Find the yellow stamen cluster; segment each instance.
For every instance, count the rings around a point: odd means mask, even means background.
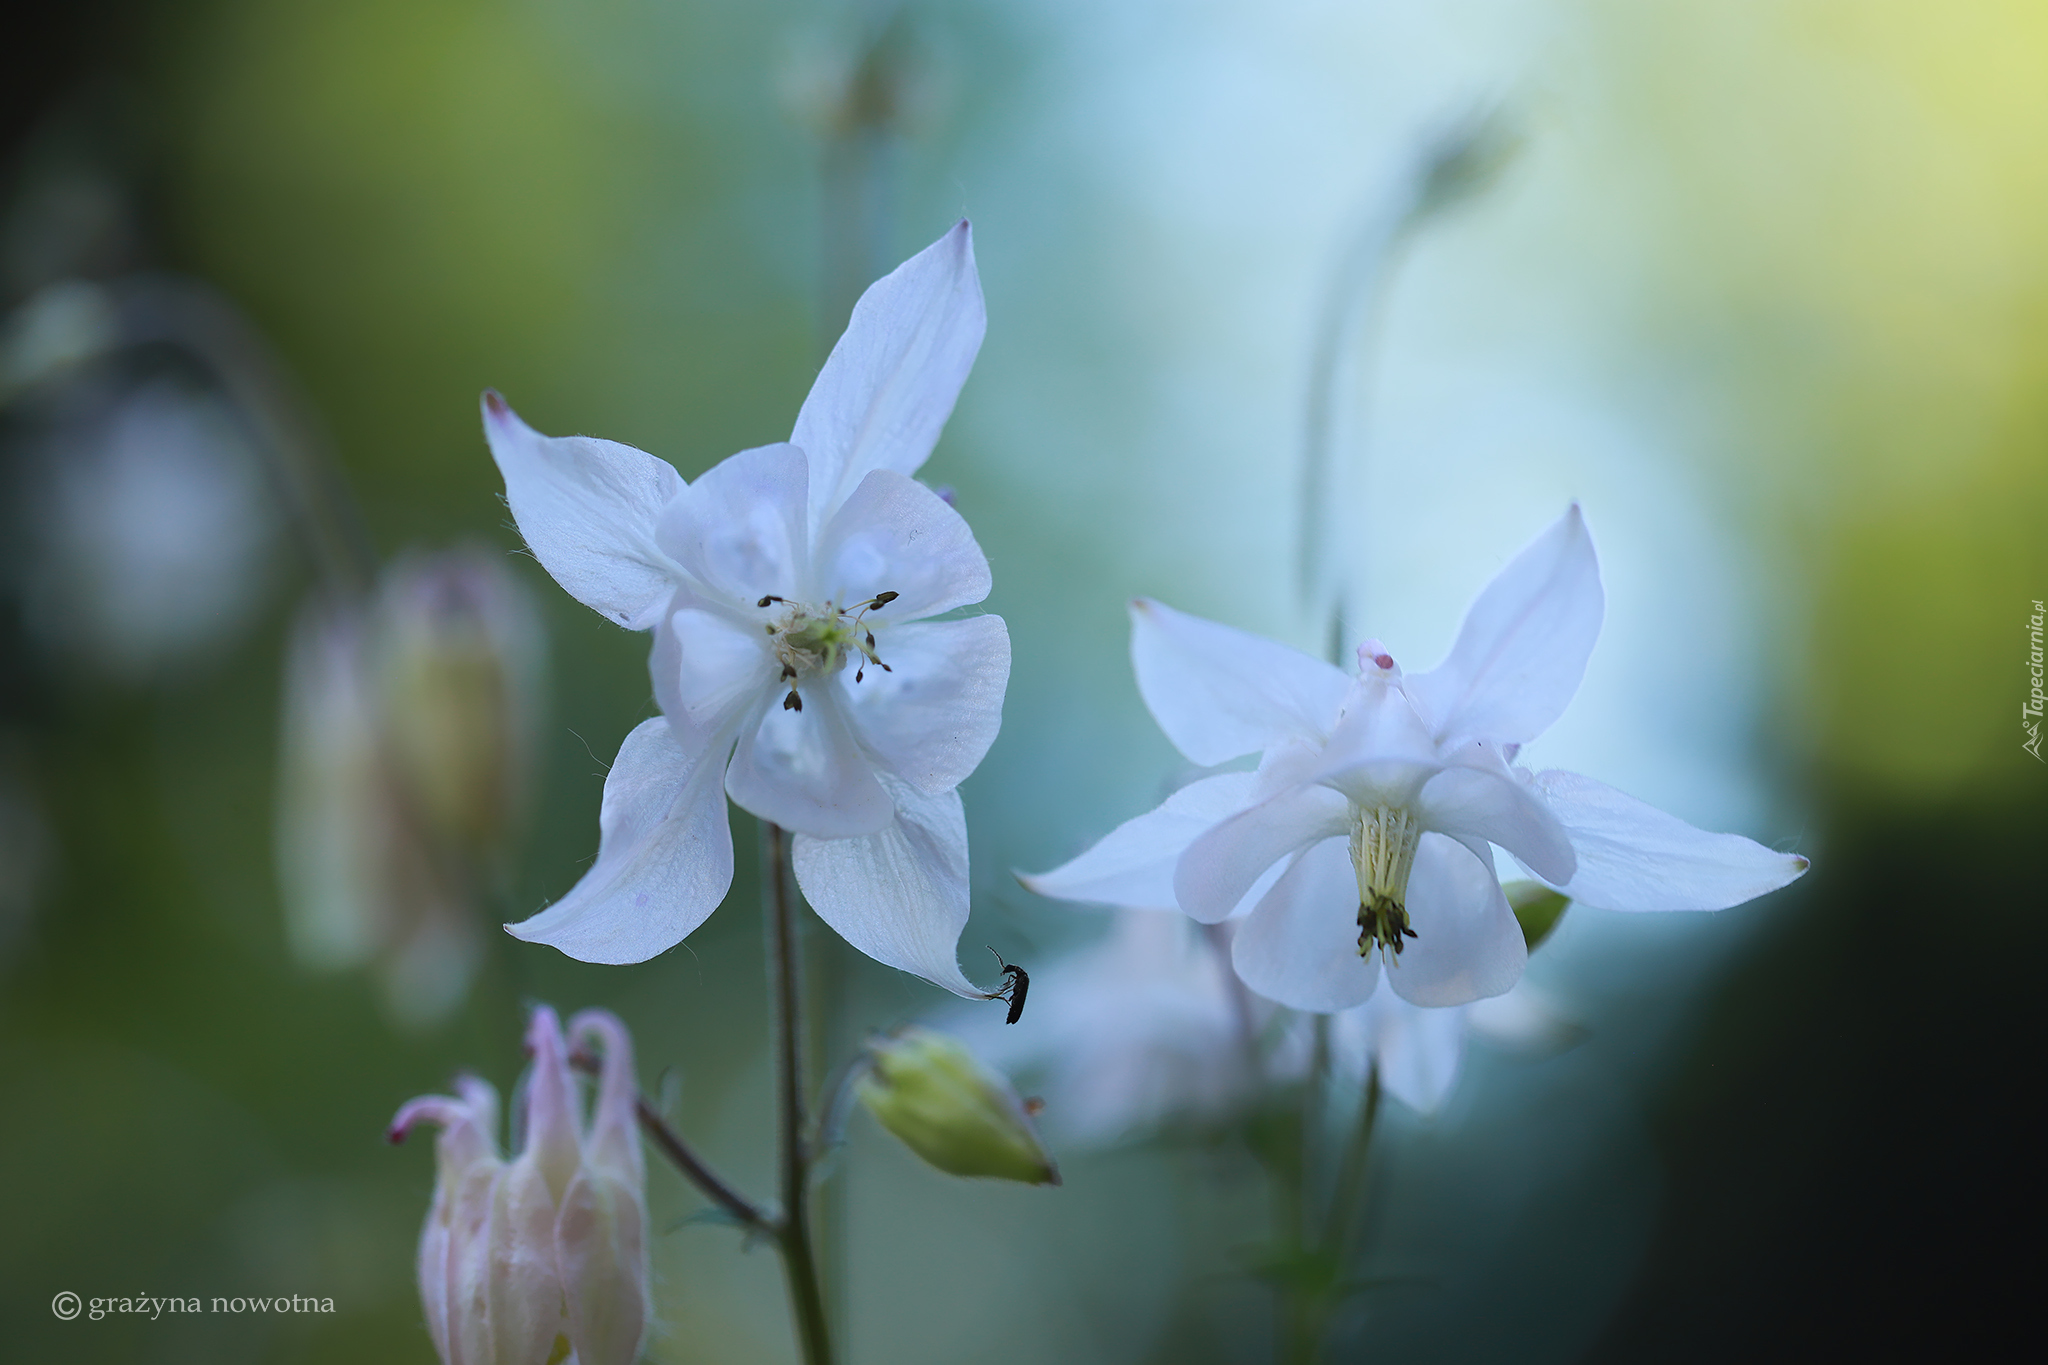
[[[887,671],[894,671],[877,656],[874,634],[864,626],[867,613],[881,609],[900,595],[892,590],[873,595],[849,611],[827,600],[821,608],[790,602],[778,595],[764,595],[756,605],[762,609],[780,603],[788,608],[779,622],[765,623],[766,633],[773,639],[782,679],[792,685],[782,704],[785,710],[802,711],[798,682],[813,677],[828,676],[842,668],[852,652],[864,656],[854,681],[860,682],[869,663]]]
[[[1349,849],[1360,891],[1358,953],[1364,957],[1376,946],[1398,958],[1406,939],[1416,937],[1405,908],[1407,887],[1422,829],[1414,815],[1404,807],[1379,806],[1368,809],[1352,805]]]

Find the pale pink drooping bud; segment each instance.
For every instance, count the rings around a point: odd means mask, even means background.
[[[646,1334],[649,1311],[644,1165],[634,1125],[635,1088],[630,1037],[616,1016],[589,1010],[571,1020],[570,1036],[602,1047],[603,1069],[593,1113],[585,1124],[566,1039],[552,1009],[536,1008],[526,1039],[534,1063],[524,1098],[523,1148],[509,1162],[500,1157],[493,1135],[497,1119],[497,1092],[473,1076],[457,1080],[458,1097],[424,1096],[400,1108],[389,1133],[395,1143],[422,1120],[439,1124],[436,1190],[419,1246],[418,1278],[429,1331],[445,1365],[544,1365],[573,1351],[579,1365],[632,1365]]]

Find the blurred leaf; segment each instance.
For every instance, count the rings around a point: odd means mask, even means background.
[[[1342,1257],[1332,1250],[1284,1243],[1268,1243],[1245,1248],[1246,1271],[1254,1278],[1287,1292],[1318,1300],[1333,1297],[1342,1287],[1344,1267]]]
[[[1503,884],[1503,890],[1523,931],[1528,950],[1532,952],[1552,933],[1571,902],[1569,898],[1538,882],[1519,880]]]

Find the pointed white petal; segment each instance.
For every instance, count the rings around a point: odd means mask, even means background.
[[[1620,910],[1715,910],[1731,907],[1784,886],[1804,873],[1809,861],[1801,856],[1777,852],[1739,835],[1707,832],[1590,778],[1554,769],[1533,777],[1569,835],[1578,853],[1576,876],[1555,882],[1571,898],[1597,908]]]
[[[1257,794],[1257,774],[1233,771],[1198,780],[1173,793],[1159,808],[1125,822],[1077,858],[1045,873],[1019,877],[1020,882],[1035,893],[1050,898],[1147,909],[1177,908],[1172,881],[1179,859],[1197,836],[1252,804]]]
[[[886,590],[899,597],[870,615],[876,623],[913,620],[984,600],[992,585],[988,563],[963,518],[936,493],[909,477],[886,469],[869,472],[819,534],[814,571],[816,596],[849,608]]]
[[[692,605],[673,612],[657,625],[649,663],[655,697],[685,753],[694,759],[702,755],[715,736],[723,735],[729,744],[737,714],[774,686],[779,670],[763,632],[733,619],[733,613]]]
[[[1573,842],[1563,825],[1545,802],[1509,775],[1466,766],[1451,766],[1427,781],[1415,803],[1424,827],[1468,842],[1489,841],[1506,849],[1547,880],[1568,881],[1577,865]]]
[[[779,444],[740,451],[711,468],[672,503],[659,525],[660,545],[712,593],[750,612],[764,595],[802,598],[809,565],[805,502],[809,472],[804,452],[790,444]]]
[[[1407,1001],[1422,1006],[1450,1006],[1504,993],[1520,978],[1527,959],[1526,942],[1491,868],[1458,842],[1441,834],[1423,834],[1408,888],[1407,907],[1415,934],[1387,970],[1388,983]]]
[[[1419,1113],[1432,1113],[1452,1092],[1461,1068],[1467,1034],[1465,1007],[1428,1008],[1412,1005],[1392,991],[1384,992],[1366,1007],[1375,1014],[1372,1050],[1385,1090]]]
[[[1595,553],[1577,504],[1511,561],[1474,601],[1448,657],[1434,671],[1408,677],[1407,684],[1441,737],[1482,736],[1509,744],[1533,739],[1561,715],[1579,685],[1601,624],[1605,604]]]
[[[1194,840],[1177,864],[1173,885],[1178,905],[1189,915],[1207,924],[1229,918],[1247,892],[1275,864],[1313,842],[1348,832],[1348,802],[1336,792],[1320,786],[1300,786],[1286,790],[1223,821]]]
[[[1237,974],[1254,992],[1292,1008],[1321,1014],[1353,1008],[1372,995],[1380,974],[1377,954],[1363,957],[1357,950],[1357,885],[1344,838],[1332,838],[1312,846],[1284,873],[1241,926],[1233,940],[1232,957]]]
[[[799,834],[793,841],[793,866],[804,896],[821,918],[858,950],[882,963],[916,975],[967,999],[980,999],[983,994],[962,975],[957,962],[957,942],[969,915],[967,836],[963,810],[957,791],[926,795],[893,783],[897,817],[879,832],[852,838],[820,839]]]
[[[506,498],[521,534],[544,567],[573,597],[632,630],[652,625],[676,588],[676,568],[657,542],[656,527],[664,509],[685,487],[683,479],[667,462],[626,445],[582,436],[550,438],[533,431],[492,391],[482,399],[486,439],[506,484]]]
[[[1133,664],[1142,697],[1169,740],[1194,763],[1208,767],[1295,738],[1319,743],[1334,725],[1350,684],[1339,669],[1275,642],[1172,609],[1146,598],[1131,603]]]
[[[834,681],[844,713],[864,748],[897,776],[929,794],[954,788],[976,768],[997,735],[1011,660],[1010,640],[1001,617],[983,616],[960,621],[911,623],[887,629],[878,636],[879,655],[890,667],[886,671],[874,665],[842,671]]]
[[[891,822],[895,807],[877,778],[872,761],[858,748],[843,714],[837,687],[811,685],[801,688],[802,710],[787,709],[780,695],[764,703],[758,719],[743,719],[738,746],[726,778],[726,791],[742,809],[791,831],[832,838],[875,833]]]
[[[811,460],[810,525],[818,528],[870,471],[881,468],[912,475],[931,453],[971,367],[985,331],[985,313],[968,223],[963,219],[941,239],[868,288],[856,305],[844,334],[834,347],[800,411],[791,439]]]
[[[532,918],[506,927],[515,937],[552,946],[581,961],[612,964],[643,962],[679,942],[703,922],[724,897],[732,877],[732,849],[717,755],[694,765],[674,739],[667,719],[655,718],[642,723],[625,738],[606,781],[600,819],[601,836],[598,860],[567,895]]]

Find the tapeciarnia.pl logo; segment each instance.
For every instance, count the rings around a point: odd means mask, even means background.
[[[2045,612],[2043,600],[2033,600],[2029,631],[2030,645],[2027,663],[2031,679],[2029,696],[2022,709],[2022,723],[2025,736],[2022,747],[2038,761],[2044,761],[2041,752],[2041,726],[2044,706],[2044,667],[2043,633]]]

